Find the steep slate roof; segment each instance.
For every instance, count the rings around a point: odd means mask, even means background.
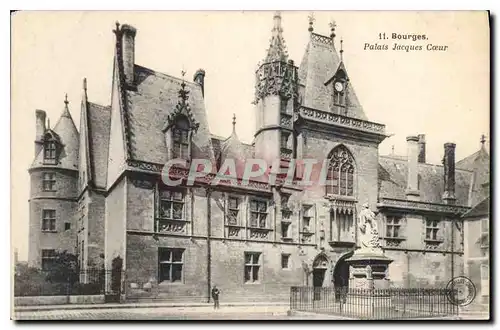
[[[88,101],[89,130],[91,138],[90,139],[90,151],[93,180],[95,185],[100,188],[106,188],[106,182],[108,158],[109,148],[108,150],[110,128],[111,112],[111,107],[105,107]]]
[[[490,212],[490,200],[489,196],[483,200],[476,205],[469,211],[467,213],[463,215],[463,218],[472,218],[477,217],[488,216]]]
[[[167,160],[167,152],[165,138],[163,131],[168,115],[173,112],[178,102],[178,92],[181,88],[182,79],[176,78],[135,64],[135,74],[136,90],[127,90],[127,99],[126,112],[129,122],[129,135],[131,150],[131,157],[136,160],[164,164]],[[193,147],[192,154],[193,158],[204,158],[213,161],[214,157],[210,136],[202,92],[200,85],[186,81],[186,90],[190,91],[188,102],[195,120],[200,124],[198,131],[192,136]]]
[[[311,33],[309,42],[307,46],[298,71],[299,79],[299,83],[304,86],[301,93],[303,106],[325,111],[329,111],[332,91],[331,85],[325,86],[325,83],[332,78],[339,68],[344,68],[344,64],[341,60],[335,48],[334,41],[332,38],[313,33]],[[346,90],[348,106],[348,116],[363,120],[368,120],[357,97],[353,87],[352,80],[350,79]]]
[[[62,149],[59,154],[59,163],[56,165],[50,165],[44,164],[44,152],[39,152],[35,158],[34,162],[32,163],[32,167],[45,166],[74,170],[78,170],[79,148],[79,134],[69,111],[68,104],[66,103],[62,113],[52,131],[58,136],[60,141],[62,144]],[[48,128],[45,133],[51,130]]]
[[[473,172],[473,185],[469,200],[469,205],[473,206],[481,201],[489,195],[490,169],[490,157],[483,145],[480,150],[456,163],[457,168],[465,169]]]
[[[394,157],[380,156],[379,161],[378,179],[379,183],[379,198],[385,198],[406,199],[405,191],[407,186],[408,165],[406,160],[398,159]],[[442,196],[444,189],[444,171],[443,166],[437,165],[418,163],[420,199],[422,202],[437,203],[443,204]],[[456,169],[455,174],[455,180],[456,184],[455,188],[456,204],[458,205],[467,206],[470,187],[472,180],[472,172],[460,169]]]
[[[253,157],[254,153],[254,148],[252,145],[241,142],[238,137],[232,134],[229,138],[225,138],[218,136],[212,135],[211,139],[214,152],[215,159],[217,160],[217,165],[220,167],[225,158],[234,158],[238,159],[243,157],[244,158],[249,158]]]

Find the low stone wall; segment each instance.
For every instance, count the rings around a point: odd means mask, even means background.
[[[104,295],[75,295],[71,296],[36,296],[14,297],[14,306],[30,306],[51,305],[74,304],[103,304],[105,301]]]

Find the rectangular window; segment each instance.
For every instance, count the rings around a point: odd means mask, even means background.
[[[65,230],[70,230],[71,227],[71,223],[67,222],[65,222]]]
[[[490,219],[482,219],[481,222],[481,233],[484,234],[488,234],[489,232],[489,225],[488,220]]]
[[[435,219],[430,219],[426,220],[426,239],[431,240],[438,240],[439,224],[439,220]]]
[[[288,100],[283,100],[282,98],[280,105],[280,109],[281,113],[285,113],[286,115],[287,111],[287,108]]]
[[[245,283],[252,283],[257,282],[259,281],[260,263],[260,259],[261,253],[251,252],[245,252],[244,256],[245,258],[245,273],[244,275]]]
[[[250,226],[256,228],[266,228],[267,211],[268,205],[266,201],[256,200],[252,200],[250,203],[250,214],[251,212]]]
[[[56,143],[53,141],[49,141],[44,143],[44,159],[47,160],[54,161],[56,158]]]
[[[173,129],[173,158],[189,159],[189,131],[184,129],[174,128]]]
[[[290,267],[290,254],[282,254],[281,257],[281,265],[282,269],[289,269]]]
[[[43,191],[55,191],[55,182],[56,184],[55,177],[55,173],[49,172],[45,172],[44,171],[42,180],[43,186]]]
[[[42,231],[49,231],[51,232],[56,231],[56,211],[54,210],[47,210],[47,209],[42,211]]]
[[[228,212],[227,221],[229,225],[237,225],[238,223],[238,217],[239,211],[240,201],[238,197],[232,197],[232,196],[228,198]]]
[[[401,224],[402,220],[400,216],[391,216],[391,215],[386,217],[387,220],[386,225],[386,237],[388,237],[397,238],[401,236]]]
[[[488,280],[489,278],[489,265],[487,264],[481,264],[480,273],[482,281],[483,280]]]
[[[162,220],[184,220],[184,193],[180,191],[175,191],[165,190],[160,192],[160,210],[159,215]]]
[[[164,282],[175,283],[179,283],[183,281],[183,257],[184,249],[172,248],[159,248],[159,258],[158,256],[159,264],[159,283]]]
[[[302,222],[303,228],[302,227],[303,232],[310,232],[311,230],[311,218],[310,211],[312,207],[311,205],[304,205],[303,208],[302,212],[303,212],[302,218]]]
[[[281,223],[282,234],[282,238],[287,239],[285,238],[290,238],[290,232],[289,234],[290,228],[290,223],[284,222]]]
[[[42,257],[41,261],[42,261],[41,265],[43,270],[49,270],[53,268],[56,260],[56,253],[54,249],[43,249],[42,252]]]

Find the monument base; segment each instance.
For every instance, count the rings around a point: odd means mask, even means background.
[[[389,265],[393,260],[384,255],[383,251],[378,248],[371,249],[359,249],[355,251],[352,257],[345,260],[350,266],[350,274],[349,287],[353,289],[362,289],[366,290],[383,289],[389,288],[389,281],[387,278],[387,271]]]

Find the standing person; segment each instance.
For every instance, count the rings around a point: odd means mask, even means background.
[[[219,296],[221,292],[216,286],[217,285],[214,285],[211,292],[213,300],[214,300],[214,309],[218,309],[220,308],[219,303]]]

